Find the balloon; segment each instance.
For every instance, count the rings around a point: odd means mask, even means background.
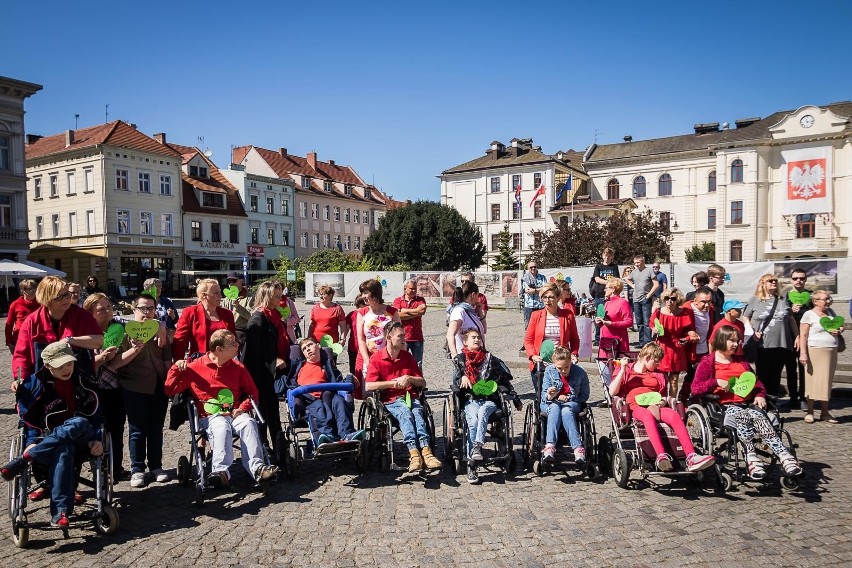
[[[549,339],[543,341],[541,345],[539,354],[545,362],[551,362],[552,357],[555,347],[555,345],[553,341]]]
[[[335,343],[331,345],[331,349],[334,354],[334,355],[338,356],[342,353],[343,349],[343,345],[339,343]]]
[[[321,337],[320,342],[319,342],[322,347],[330,347],[334,342],[333,337],[327,334]]]
[[[160,322],[157,320],[148,320],[144,322],[130,321],[125,324],[125,332],[130,338],[138,341],[147,342],[158,333],[160,326]]]

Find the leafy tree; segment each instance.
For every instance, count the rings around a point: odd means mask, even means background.
[[[454,208],[429,201],[419,201],[410,205],[389,211],[382,219],[379,227],[365,242],[363,251],[365,256],[372,258],[381,266],[390,266],[401,262],[407,264],[413,270],[456,270],[462,268],[475,269],[482,265],[486,250],[480,231]]]
[[[518,265],[518,261],[513,246],[511,232],[510,234],[508,223],[506,223],[503,230],[498,235],[498,253],[492,262],[492,269],[496,271],[517,269]]]
[[[686,262],[704,262],[708,261],[712,262],[715,261],[715,243],[711,242],[704,242],[698,245],[691,247],[685,251]]]
[[[287,283],[299,291],[304,290],[304,272],[336,272],[359,271],[373,271],[379,269],[376,262],[367,257],[361,257],[357,255],[349,255],[335,249],[322,249],[305,258],[299,258],[292,260],[283,255],[275,261],[277,279],[283,282],[287,282],[287,270],[296,270],[296,281]]]

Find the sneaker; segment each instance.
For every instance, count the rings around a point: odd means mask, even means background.
[[[366,433],[364,429],[358,430],[347,435],[345,438],[346,441],[364,441],[366,438]]]
[[[471,484],[475,484],[479,483],[479,477],[477,471],[475,467],[469,467],[467,473],[467,481]]]
[[[801,474],[803,470],[798,462],[795,457],[791,456],[793,455],[788,453],[778,457],[780,457],[781,464],[784,470],[786,476],[797,476]]]
[[[130,471],[122,468],[114,476],[113,484],[117,484],[121,481],[129,481],[132,475]]]
[[[551,464],[554,462],[555,452],[556,449],[554,444],[546,444],[546,445],[542,452],[542,461],[547,464]]]
[[[226,471],[212,472],[208,478],[208,485],[215,489],[222,489],[226,488],[230,484],[230,480]]]
[[[687,457],[686,462],[688,471],[693,472],[700,471],[709,467],[715,463],[715,458],[712,456],[693,453]]]
[[[584,447],[574,448],[574,459],[577,465],[581,466],[585,465],[586,461],[586,453]]]
[[[279,473],[279,468],[275,466],[269,465],[263,465],[258,468],[255,473],[255,479],[257,483],[263,483],[272,480]]]
[[[669,472],[673,470],[672,459],[669,455],[665,453],[661,453],[656,457],[655,465],[658,470],[662,472]]]
[[[13,459],[9,462],[1,467],[0,468],[0,474],[4,480],[11,481],[21,473],[28,465],[29,461],[22,456]]]
[[[761,480],[765,478],[766,474],[764,466],[761,460],[755,455],[753,454],[746,457],[749,477],[754,480]]]
[[[63,528],[67,528],[70,524],[65,512],[60,512],[56,517],[51,520],[51,526],[56,527]]]
[[[318,438],[317,439],[317,446],[321,446],[321,445],[334,442],[334,439],[332,437],[325,434],[320,434]]]
[[[145,487],[146,483],[145,482],[145,474],[142,472],[136,472],[131,474],[130,486],[133,488],[140,488]]]
[[[151,471],[151,473],[157,483],[164,483],[170,481],[170,476],[166,471],[161,468]]]
[[[73,500],[75,505],[81,505],[85,503],[85,498],[79,491],[75,491],[74,494]]]
[[[478,443],[474,443],[474,445],[469,458],[473,461],[482,461],[484,458],[482,452],[482,444]]]
[[[36,502],[45,499],[48,495],[46,488],[42,486],[29,493],[29,501]]]

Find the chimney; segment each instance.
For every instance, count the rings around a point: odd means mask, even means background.
[[[161,132],[162,133],[156,133],[152,136],[156,141],[162,145],[166,145],[166,134]]]
[[[29,145],[36,143],[39,140],[43,138],[43,136],[42,135],[32,134],[27,134],[26,137],[26,144]]]
[[[317,156],[316,152],[309,152],[307,155],[307,161],[310,166],[315,170],[317,169]]]
[[[137,125],[134,123],[130,123],[129,126],[135,130],[137,129]]]
[[[624,142],[632,142],[632,135],[625,135],[623,138]]]
[[[74,142],[74,130],[66,130],[65,135],[65,146],[66,148],[71,146]]]
[[[334,160],[328,160],[328,162],[331,166],[335,166],[336,165]]]
[[[288,154],[287,148],[283,147],[281,147],[280,149],[279,147],[279,152],[282,157],[286,157]]]
[[[700,123],[694,125],[694,130],[696,135],[706,134],[720,131],[720,125],[717,121],[713,123]]]

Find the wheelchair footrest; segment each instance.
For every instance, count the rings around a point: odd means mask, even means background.
[[[354,441],[341,441],[322,444],[315,449],[314,455],[319,458],[319,457],[357,452],[359,450],[361,442],[353,440]]]

